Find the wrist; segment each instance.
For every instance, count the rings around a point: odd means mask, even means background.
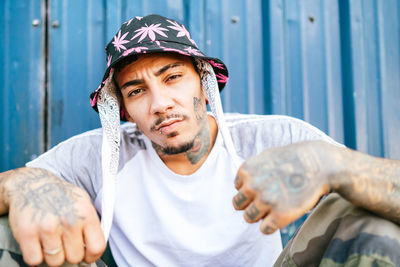
[[[353,160],[356,152],[348,148],[344,147],[337,147],[334,158],[332,162],[332,166],[330,174],[328,175],[328,179],[330,187],[330,193],[334,192],[339,193],[344,189],[348,188],[353,182],[350,177],[352,170]]]

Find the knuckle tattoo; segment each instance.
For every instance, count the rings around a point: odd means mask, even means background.
[[[270,234],[276,231],[276,228],[271,227],[270,225],[266,225],[263,230],[263,233],[268,234]]]
[[[263,228],[261,229],[263,233],[267,234],[271,234],[275,232],[275,231],[280,228],[279,227],[275,220],[276,219],[271,219],[273,220],[268,221],[264,227],[262,223],[261,225]]]
[[[250,206],[246,211],[246,213],[245,213],[249,220],[254,221],[256,219],[260,212],[257,207],[254,204]]]
[[[247,199],[245,195],[241,192],[238,192],[238,193],[234,199],[235,205],[240,208],[245,202]]]

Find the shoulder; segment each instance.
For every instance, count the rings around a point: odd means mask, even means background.
[[[74,136],[58,144],[45,153],[40,156],[36,159],[28,163],[27,166],[40,167],[39,165],[51,162],[51,166],[55,167],[51,171],[55,172],[61,163],[66,164],[75,165],[70,167],[78,168],[99,169],[101,161],[101,155],[103,136],[103,132],[102,128],[98,128]],[[136,124],[130,123],[123,123],[120,128],[120,168],[141,149],[146,149],[144,139],[144,135],[137,129]]]
[[[232,130],[237,129],[247,128],[248,127],[254,129],[261,128],[265,130],[266,128],[275,127],[279,126],[280,128],[285,127],[291,128],[292,131],[298,129],[302,130],[306,130],[317,135],[325,135],[323,132],[314,126],[302,120],[292,117],[284,115],[263,115],[247,114],[243,114],[227,113],[225,115],[228,127]]]
[[[89,149],[92,147],[101,148],[101,146],[103,135],[103,128],[97,128],[74,136],[58,144],[54,148],[60,147],[64,147],[68,145],[72,145],[83,144],[82,149]],[[120,131],[121,145],[122,147],[127,146],[131,148],[144,148],[144,140],[145,136],[141,132],[134,123],[125,123],[120,125]]]
[[[240,155],[245,158],[255,155],[268,148],[287,145],[303,141],[314,140],[323,140],[333,144],[340,145],[323,132],[314,126],[302,120],[292,117],[284,115],[257,115],[235,114],[225,114],[227,125],[231,133],[235,147]]]

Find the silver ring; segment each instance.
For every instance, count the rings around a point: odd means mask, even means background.
[[[62,250],[62,246],[59,247],[55,249],[50,250],[44,249],[43,250],[44,253],[48,255],[55,255],[61,252]]]

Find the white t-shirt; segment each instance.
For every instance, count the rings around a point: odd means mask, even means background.
[[[188,176],[177,175],[167,168],[153,149],[149,140],[139,132],[134,124],[128,123],[121,127],[121,140],[120,163],[116,189],[116,198],[113,224],[110,236],[110,247],[116,262],[120,266],[272,266],[282,248],[279,232],[269,236],[261,235],[258,224],[249,224],[244,221],[242,212],[235,211],[232,205],[232,198],[236,192],[233,181],[236,174],[236,170],[219,134],[211,153],[198,171]],[[101,129],[81,134],[61,143],[26,166],[46,168],[63,179],[86,189],[100,212],[102,183],[101,168],[101,148],[102,134]],[[284,116],[228,115],[226,120],[235,148],[242,160],[259,153],[268,148],[309,140],[321,139],[333,143],[334,141],[314,127],[302,121]]]
[[[168,169],[155,152],[149,140],[145,138],[147,150],[142,150],[129,161],[125,165],[119,173],[117,179],[116,197],[114,219],[110,237],[110,246],[114,257],[118,266],[265,266],[272,265],[281,251],[281,241],[279,232],[269,236],[262,235],[257,224],[252,225],[245,222],[243,218],[243,212],[235,211],[232,205],[232,199],[236,192],[233,181],[237,171],[232,164],[230,156],[226,150],[219,133],[215,144],[207,159],[200,168],[192,175],[178,175]],[[95,201],[96,206],[99,210],[101,203],[101,193]]]

